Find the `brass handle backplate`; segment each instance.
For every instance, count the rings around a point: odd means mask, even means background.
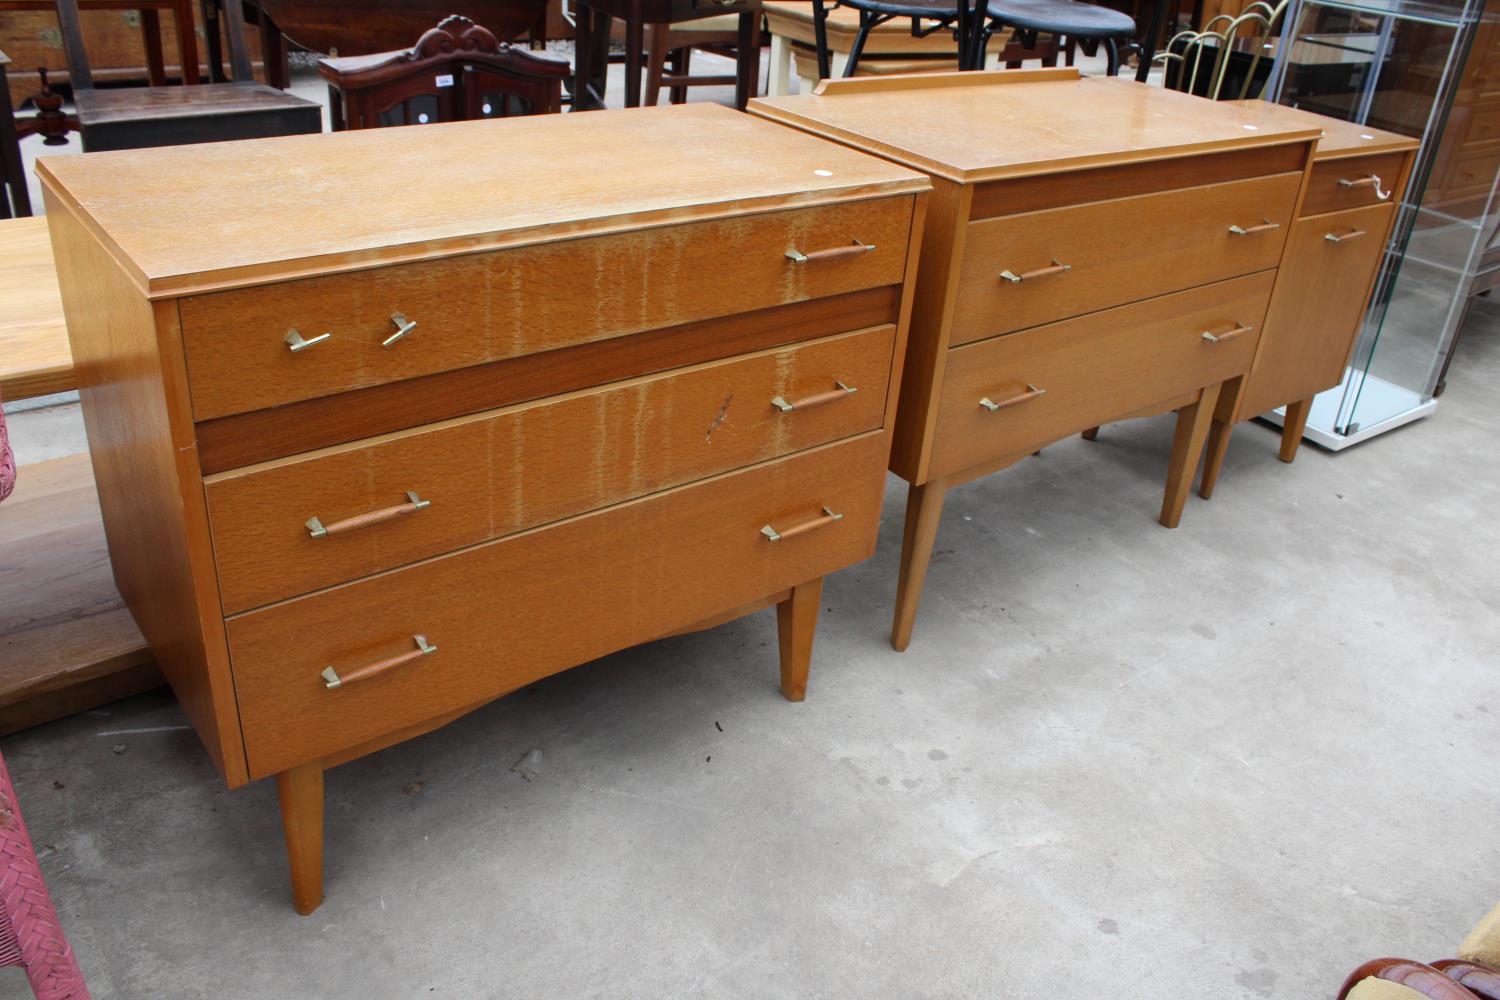
[[[798,524],[779,532],[769,523],[765,524],[760,530],[761,534],[770,542],[775,542],[794,537],[833,523],[843,519],[843,514],[834,512],[826,506],[822,506],[822,515],[811,520]]]
[[[415,648],[407,652],[372,663],[343,675],[339,674],[331,664],[320,672],[326,688],[332,690],[358,681],[364,680],[437,651],[437,647],[429,643],[424,635],[414,635],[413,639]]]
[[[1377,175],[1372,174],[1368,176],[1354,179],[1340,178],[1337,183],[1340,187],[1349,188],[1357,188],[1368,187],[1372,188],[1377,198],[1382,201],[1389,200],[1394,192],[1383,190],[1381,178]]]
[[[797,264],[861,256],[876,249],[874,245],[866,244],[856,238],[850,245],[803,253],[795,248],[787,250],[785,254],[786,258]]]
[[[416,322],[408,319],[403,313],[398,312],[392,314],[390,318],[395,328],[395,332],[382,341],[382,347],[388,348],[411,332],[417,326]]]
[[[311,537],[315,539],[382,522],[429,507],[432,501],[422,499],[413,491],[407,491],[406,495],[408,499],[405,503],[361,514],[339,521],[324,525],[319,517],[315,516],[306,521],[305,525]]]
[[[806,409],[845,398],[857,392],[857,388],[848,386],[843,381],[835,381],[836,389],[813,395],[789,402],[781,396],[774,397],[770,403],[782,413]]]
[[[1008,269],[1001,271],[999,278],[1011,283],[1018,283],[1028,280],[1065,273],[1072,269],[1072,265],[1062,263],[1054,258],[1049,266],[1018,274]]]
[[[1246,227],[1242,227],[1238,225],[1231,225],[1228,230],[1230,234],[1240,236],[1248,236],[1276,230],[1281,228],[1280,224],[1271,222],[1269,219],[1265,219],[1262,224]]]
[[[984,409],[990,412],[994,412],[1038,398],[1046,394],[1046,390],[1038,387],[1033,384],[1028,383],[1025,392],[998,402],[993,401],[988,397],[982,397],[978,404]]]
[[[1351,229],[1349,232],[1339,235],[1330,232],[1324,235],[1324,240],[1335,245],[1340,244],[1367,235],[1367,231],[1358,229]]]
[[[331,337],[331,332],[327,332],[309,339],[304,337],[297,329],[290,329],[283,339],[292,353],[298,353],[310,347],[327,340]]]
[[[1202,332],[1201,339],[1207,343],[1215,344],[1223,342],[1252,331],[1253,327],[1246,325],[1238,325],[1234,329],[1218,334],[1207,331]]]

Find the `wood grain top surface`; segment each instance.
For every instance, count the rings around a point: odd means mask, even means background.
[[[694,220],[925,190],[927,178],[873,157],[713,104],[688,105],[332,133],[40,159],[38,176],[89,226],[147,294],[154,298],[418,259]]]
[[[0,221],[0,302],[5,303],[0,315],[0,399],[8,400],[63,391],[77,386],[46,218],[40,216]]]
[[[1416,149],[1420,144],[1418,139],[1302,110],[1251,99],[1242,101],[1224,102],[1258,115],[1264,120],[1284,123],[1289,127],[1318,128],[1322,133],[1314,156],[1314,160],[1335,159],[1368,154],[1403,151]]]
[[[1257,109],[1229,105],[1118,78],[1080,77],[1075,69],[972,72],[822,82],[813,95],[756,99],[749,104],[752,112],[825,135],[950,180],[972,182],[1305,140],[1317,135],[1316,129],[1263,114]]]

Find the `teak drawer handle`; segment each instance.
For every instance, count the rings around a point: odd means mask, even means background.
[[[1028,383],[1025,392],[999,402],[994,402],[988,397],[982,397],[978,404],[984,409],[990,412],[995,412],[1045,395],[1047,390]]]
[[[1231,235],[1242,236],[1248,236],[1276,230],[1281,228],[1280,224],[1271,222],[1268,218],[1261,224],[1246,228],[1236,224],[1230,226],[1228,230]]]
[[[1207,331],[1202,332],[1201,339],[1206,342],[1213,344],[1220,343],[1252,331],[1254,327],[1246,325],[1240,325],[1224,333],[1218,334]]]
[[[849,246],[838,247],[815,251],[805,254],[794,248],[787,250],[785,254],[786,258],[798,264],[827,260],[833,260],[859,256],[877,249],[874,245],[866,244],[855,238]]]
[[[1358,229],[1352,229],[1348,232],[1341,235],[1337,235],[1331,232],[1325,234],[1324,239],[1328,242],[1337,245],[1367,235],[1367,231]]]
[[[372,663],[340,676],[332,665],[325,667],[321,673],[326,688],[330,690],[372,677],[437,651],[437,647],[428,643],[424,635],[414,635],[413,639],[415,646],[413,650]]]
[[[1073,265],[1061,263],[1054,258],[1049,266],[1018,274],[1008,269],[1004,270],[1000,273],[999,278],[1011,283],[1018,283],[1028,280],[1060,274],[1071,270]]]
[[[1337,182],[1340,187],[1351,188],[1371,187],[1379,200],[1384,201],[1389,200],[1394,192],[1382,190],[1382,179],[1377,175],[1372,174],[1365,177],[1353,179],[1341,178]]]
[[[775,542],[800,535],[841,520],[844,515],[840,513],[836,513],[826,506],[822,506],[822,516],[794,526],[779,532],[769,522],[760,529],[761,534],[770,542]]]
[[[785,413],[813,407],[845,398],[857,392],[857,388],[848,386],[841,381],[835,380],[836,389],[806,397],[790,402],[786,401],[783,396],[775,396],[770,403],[781,412]]]
[[[310,347],[325,341],[331,337],[331,332],[327,332],[309,339],[304,338],[298,330],[294,328],[289,330],[283,339],[293,354],[298,353]]]
[[[409,320],[403,313],[397,312],[391,315],[390,319],[397,331],[382,341],[382,347],[388,348],[404,337],[416,327],[416,322]]]
[[[406,491],[409,500],[405,503],[357,515],[325,526],[319,517],[315,516],[309,519],[304,523],[311,537],[315,539],[382,522],[429,507],[432,501],[419,498],[415,491]]]

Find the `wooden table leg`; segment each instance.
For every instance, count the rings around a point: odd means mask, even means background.
[[[158,10],[154,8],[141,8],[139,13],[149,86],[157,87],[165,86],[166,80],[160,20]]]
[[[1289,463],[1294,462],[1308,419],[1312,397],[1287,404],[1285,411],[1279,457],[1282,462]]]
[[[1169,528],[1177,528],[1200,459],[1207,434],[1218,400],[1221,384],[1214,384],[1203,390],[1198,401],[1179,410],[1167,482],[1159,520],[1162,525]]]
[[[1098,425],[1085,430],[1081,433],[1081,437],[1085,440],[1090,441],[1096,441],[1100,428]]]
[[[812,649],[818,615],[823,578],[819,578],[792,588],[791,596],[777,604],[777,611],[782,693],[787,700],[800,703],[805,697]]]
[[[898,585],[891,640],[894,650],[904,651],[909,644],[928,569],[947,488],[947,479],[936,479],[924,484],[909,486],[902,551],[898,576]]]
[[[324,802],[324,781],[322,763],[315,761],[277,774],[276,779],[291,878],[294,907],[300,915],[310,915],[322,903]]]
[[[625,35],[625,88],[624,107],[631,108],[639,107],[641,100],[642,70],[642,58],[644,46],[644,23],[640,0],[632,0],[626,20]]]
[[[1212,496],[1223,465],[1233,427],[1231,422],[1214,419],[1209,432],[1199,492],[1201,499],[1209,500]]]
[[[767,96],[783,96],[789,94],[789,85],[792,66],[792,47],[785,35],[772,34],[770,42],[770,65],[767,89]]]
[[[197,46],[196,30],[192,0],[176,0],[173,10],[181,74],[185,85],[196,85],[201,82]]]

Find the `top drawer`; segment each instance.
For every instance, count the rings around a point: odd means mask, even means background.
[[[1400,178],[1405,154],[1400,152],[1321,161],[1314,165],[1301,211],[1302,217],[1345,209],[1365,207],[1388,201]]]
[[[1302,180],[1302,173],[1285,173],[982,220],[969,224],[950,344],[955,345],[1277,266]]]
[[[591,341],[899,282],[903,277],[913,201],[905,196],[611,234],[183,298],[180,313],[194,417],[203,420]],[[309,344],[294,352],[288,339],[293,329]],[[814,250],[854,250],[819,258]],[[866,252],[853,248],[856,240],[874,248]],[[794,261],[792,249],[812,259]],[[409,332],[393,339],[404,321]]]

